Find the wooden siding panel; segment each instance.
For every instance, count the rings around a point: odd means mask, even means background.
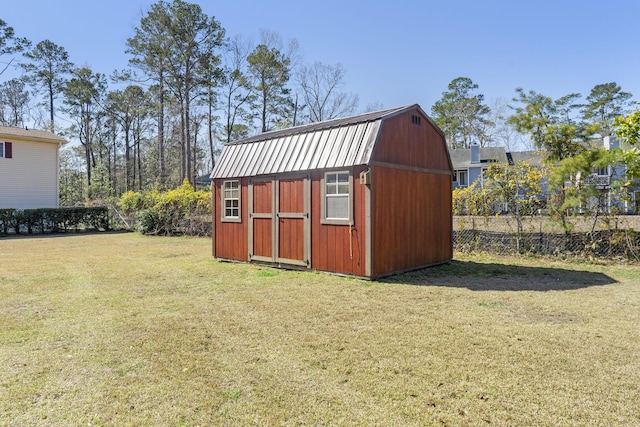
[[[311,210],[312,220],[311,267],[315,269],[359,276],[364,276],[366,272],[365,247],[366,242],[365,235],[365,186],[359,183],[359,173],[366,168],[361,166],[353,168],[354,222],[353,226],[320,224],[321,212],[321,180],[325,171],[315,171],[311,174],[312,184],[311,182],[312,202]]]
[[[452,259],[452,233],[450,181],[448,176],[443,175],[381,167],[374,167],[372,180],[374,189],[372,198],[373,212],[373,275],[379,275],[446,261]]]
[[[304,219],[300,218],[279,218],[279,257],[292,260],[304,261]]]
[[[281,215],[278,219],[278,240],[279,258],[293,260],[304,261],[305,257],[304,246],[305,242],[304,238],[305,220],[302,216],[305,212],[305,206],[304,199],[305,195],[304,178],[300,177],[285,178],[279,178],[278,185],[278,211]],[[293,214],[297,217],[287,217],[287,214]]]
[[[221,190],[222,180],[214,180],[215,187],[214,202],[214,224],[215,228],[214,239],[216,257],[225,259],[244,260],[248,259],[248,181],[247,179],[241,179],[241,222],[222,222],[221,217]]]
[[[252,182],[253,190],[253,213],[272,213],[273,209],[273,197],[272,188],[273,186],[271,181],[258,181],[256,180]]]
[[[281,178],[279,182],[279,212],[290,213],[304,213],[304,180],[300,178],[294,179],[285,179]]]
[[[273,247],[272,218],[254,218],[253,221],[253,250],[252,255],[270,258],[273,256],[272,245]]]
[[[383,124],[372,158],[373,162],[381,162],[412,167],[439,170],[450,170],[450,163],[444,139],[421,113],[417,110],[412,110],[392,118],[386,119]],[[412,124],[412,115],[417,115],[421,117],[420,125]]]

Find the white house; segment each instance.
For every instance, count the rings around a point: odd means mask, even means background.
[[[55,208],[59,206],[59,148],[67,141],[51,132],[11,127],[0,126],[0,208],[30,209],[35,208]]]

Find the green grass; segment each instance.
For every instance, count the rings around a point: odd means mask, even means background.
[[[549,425],[640,425],[640,267],[632,265],[562,263],[558,260],[459,255],[449,264],[372,283],[320,273],[279,270],[251,265],[219,262],[210,256],[210,239],[145,237],[135,234],[80,234],[71,236],[0,238],[0,425]]]

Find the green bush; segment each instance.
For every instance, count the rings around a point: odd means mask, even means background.
[[[154,209],[145,209],[135,214],[136,224],[136,230],[143,234],[159,234],[159,219],[157,214]]]
[[[109,219],[107,207],[74,207],[70,208],[45,208],[20,210],[12,209],[0,209],[0,231],[3,235],[11,233],[20,234],[25,231],[28,234],[39,233],[50,233],[62,231],[65,232],[72,229],[89,228],[100,230],[107,230],[109,227]]]
[[[211,192],[202,190],[196,192],[186,179],[180,187],[162,193],[157,191],[139,192],[130,191],[122,195],[118,204],[124,215],[135,219],[134,229],[144,234],[171,235],[180,234],[203,235],[210,233]]]

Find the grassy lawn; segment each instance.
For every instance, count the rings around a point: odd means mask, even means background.
[[[373,283],[312,272],[292,272],[251,265],[223,263],[210,257],[210,239],[145,237],[135,234],[83,234],[67,236],[0,238],[0,426],[43,425],[475,425],[640,425],[640,266],[563,263],[559,261],[460,255],[450,264]]]

